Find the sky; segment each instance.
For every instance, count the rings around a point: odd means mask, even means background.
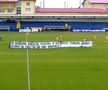
[[[68,8],[77,8],[81,5],[80,4],[83,0],[36,0],[36,6],[41,6],[39,7],[43,8],[43,1],[45,2],[44,7],[47,8],[65,8],[63,7]]]

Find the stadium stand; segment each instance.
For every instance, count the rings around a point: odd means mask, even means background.
[[[0,22],[0,30],[7,31],[16,31],[16,23],[10,22],[12,23],[4,22]]]
[[[92,29],[90,30],[94,29],[93,30],[97,29],[95,30],[99,29],[108,28],[108,23],[106,22],[68,22],[69,27],[72,27],[68,29],[71,29],[69,30],[76,29]],[[60,26],[64,27],[65,23],[66,22],[22,22],[22,28],[29,26],[30,26],[34,27],[32,26],[37,27],[46,27],[47,26],[51,28],[58,26],[60,27]]]
[[[46,21],[42,21],[38,22],[40,21],[36,22],[29,22],[25,21],[27,22],[21,22],[21,27],[22,29],[28,27],[38,27],[49,28],[56,29],[60,29],[61,26],[61,29],[66,29],[65,24],[66,23],[68,24],[68,27],[71,32],[73,29],[89,29],[93,30],[91,29],[96,30],[106,28],[108,28],[108,22],[94,22],[96,21],[92,22],[86,22],[88,21],[84,22],[86,21],[82,22],[84,21],[79,22],[78,20],[78,22],[76,21],[72,22],[74,21],[69,22],[71,21],[68,22],[62,22],[64,21],[61,22],[57,21],[59,22],[49,21],[51,22]],[[15,31],[17,31],[16,24],[15,22],[7,23],[9,22],[0,22],[0,30]]]

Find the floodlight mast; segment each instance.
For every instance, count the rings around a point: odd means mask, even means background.
[[[45,0],[43,0],[43,8],[45,8]]]
[[[82,8],[82,0],[79,0],[79,8]]]
[[[65,0],[64,3],[64,8],[68,8],[68,0]]]

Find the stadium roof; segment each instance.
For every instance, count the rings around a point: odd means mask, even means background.
[[[0,0],[0,2],[17,2],[19,0]]]
[[[108,3],[108,0],[88,0],[88,2],[93,3]],[[84,0],[83,3],[86,1],[87,0]]]
[[[36,11],[36,13],[107,13],[108,15],[108,11],[107,11],[103,9],[99,9],[87,8],[37,8]]]

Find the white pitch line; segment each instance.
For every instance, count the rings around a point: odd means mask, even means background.
[[[28,84],[28,90],[30,90],[30,69],[29,65],[30,67],[29,62],[29,52],[27,47],[26,51],[26,55],[27,63],[27,72]],[[26,34],[26,42],[28,42],[27,33]]]

